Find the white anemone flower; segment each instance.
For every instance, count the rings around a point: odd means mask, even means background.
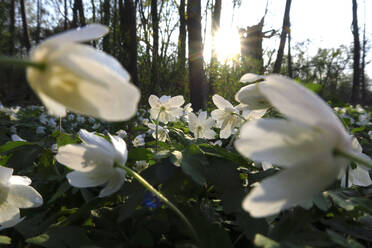
[[[346,173],[348,173],[348,177],[347,175],[348,181],[347,186],[351,187],[353,185],[364,186],[368,186],[372,184],[372,181],[369,174],[369,170],[365,167],[362,165],[357,163],[357,164],[356,168],[351,168],[347,171],[344,172],[341,181],[341,186],[344,187],[346,186]],[[362,152],[362,148],[357,139],[354,137],[352,141],[352,146],[354,151],[359,157],[363,157],[366,160],[371,160],[371,158]]]
[[[170,122],[176,121],[179,117],[183,115],[183,108],[181,107],[184,103],[184,99],[181,95],[173,97],[167,96],[161,96],[159,99],[156,95],[151,95],[148,100],[151,107],[150,112],[151,118],[156,121],[159,116],[159,121],[166,124]]]
[[[243,83],[253,83],[258,81],[261,80],[265,79],[265,76],[259,75],[252,73],[247,73],[245,74],[240,78],[240,82]]]
[[[125,165],[128,154],[126,143],[119,137],[110,135],[111,143],[105,139],[95,134],[82,129],[79,132],[80,139],[84,142],[81,144],[70,144],[59,148],[56,157],[58,162],[74,170],[74,171],[67,174],[67,179],[70,184],[75,187],[80,188],[94,187],[104,185],[104,188],[99,192],[99,197],[105,197],[114,193],[120,189],[125,180],[125,171],[115,165]]]
[[[218,109],[212,111],[211,114],[212,118],[217,121],[217,127],[221,128],[220,133],[220,138],[225,139],[229,137],[230,137],[233,132],[234,128],[238,127],[238,129],[241,125],[243,121],[242,117],[240,117],[238,109],[234,107],[231,103],[222,97],[216,94],[212,97],[212,99],[214,103],[217,107]]]
[[[333,111],[321,98],[298,83],[288,78],[277,75],[268,76],[264,84],[257,85],[260,91],[270,102],[276,108],[284,115],[287,119],[262,119],[250,121],[243,125],[240,132],[241,136],[235,143],[236,149],[242,154],[255,161],[263,161],[286,168],[283,172],[264,180],[247,195],[243,201],[242,207],[254,217],[263,217],[272,215],[296,205],[302,202],[323,190],[333,182],[350,161],[343,157],[335,155],[335,151],[342,151],[346,153],[352,153],[351,139]]]
[[[247,107],[251,110],[262,109],[266,109],[270,107],[271,106],[267,99],[266,98],[262,93],[259,86],[264,85],[267,83],[264,81],[262,82],[256,83],[248,85],[243,87],[237,92],[235,96],[235,100],[240,103],[247,105]]]
[[[56,116],[65,116],[67,109],[74,112],[95,117],[109,121],[114,121],[127,120],[135,114],[140,97],[140,92],[134,85],[130,83],[130,77],[127,72],[115,58],[90,46],[81,43],[98,39],[105,35],[108,31],[108,27],[98,24],[92,24],[84,27],[67,31],[53,36],[47,39],[31,51],[30,56],[31,61],[45,65],[45,69],[40,69],[33,67],[27,67],[27,79],[31,87],[48,109],[49,113]]]
[[[189,124],[188,122],[189,129],[194,135],[197,138],[214,139],[216,135],[215,131],[211,128],[215,125],[215,121],[211,118],[207,118],[207,112],[203,111],[197,116],[193,113],[189,113]]]
[[[144,139],[145,135],[141,134],[137,136],[136,136],[134,140],[132,142],[133,146],[136,147],[143,146],[145,145],[145,141]]]
[[[11,227],[17,224],[23,220],[20,216],[19,208],[27,208],[38,207],[43,204],[43,198],[33,187],[29,186],[31,183],[31,179],[27,177],[23,176],[13,176],[13,169],[0,166],[0,230]]]
[[[168,135],[169,131],[166,126],[162,127],[163,126],[158,125],[158,140],[164,142],[168,139]],[[147,126],[150,128],[152,135],[153,138],[156,139],[156,125],[152,123],[148,123]]]

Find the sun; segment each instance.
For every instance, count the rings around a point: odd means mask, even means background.
[[[240,54],[240,39],[237,28],[222,28],[224,29],[220,29],[216,36],[215,41],[215,49],[217,53],[217,58],[220,63],[223,63],[233,59],[235,56]]]

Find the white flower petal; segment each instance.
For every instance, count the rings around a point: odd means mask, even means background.
[[[235,146],[238,151],[245,156],[255,161],[265,161],[276,165],[287,166],[291,166],[310,159],[313,157],[320,157],[326,154],[331,154],[333,148],[338,141],[337,137],[334,136],[334,132],[326,132],[328,126],[324,129],[320,128],[313,128],[302,123],[280,119],[258,119],[260,120],[251,121],[242,126],[239,139],[235,141]]]
[[[104,184],[108,181],[110,177],[110,173],[106,171],[106,172],[102,171],[101,170],[99,174],[97,171],[89,172],[84,172],[75,171],[71,172],[66,175],[67,179],[70,184],[71,185],[78,188],[83,188],[99,186]]]
[[[112,176],[109,180],[106,186],[100,191],[99,196],[100,197],[105,197],[110,195],[116,192],[120,189],[123,184],[125,180],[125,176],[126,174],[124,170],[120,168],[116,168],[115,171]]]
[[[12,184],[26,185],[26,186],[30,185],[32,181],[31,180],[31,179],[25,176],[11,176],[9,180],[9,183]]]
[[[42,71],[32,68],[27,68],[27,77],[31,86],[39,96],[46,95],[54,101],[62,105],[75,112],[88,115],[110,121],[125,120],[129,118],[135,114],[140,96],[139,90],[129,82],[129,75],[114,58],[109,55],[85,45],[71,43],[59,47],[46,58],[41,58],[40,61],[44,61],[47,65],[46,71]],[[58,113],[62,110],[58,109]],[[57,111],[52,110],[53,113]]]
[[[218,108],[224,110],[222,109],[229,108],[233,108],[233,105],[228,101],[219,95],[217,94],[215,94],[212,98],[212,99],[214,103],[217,107]]]
[[[148,98],[149,105],[150,103],[151,108],[159,107],[160,103],[159,104],[159,99],[158,97],[154,95],[150,95],[149,100]]]
[[[166,105],[170,107],[179,107],[184,104],[185,100],[184,102],[184,97],[181,95],[177,96],[175,96],[171,98],[167,101]]]
[[[233,127],[231,124],[232,124],[231,122],[227,122],[225,126],[225,127],[220,130],[220,138],[222,139],[226,139],[230,137],[232,133]]]
[[[243,87],[237,92],[235,96],[235,100],[246,105],[246,107],[250,109],[250,110],[259,109],[264,109],[270,107],[270,105],[268,101],[264,95],[260,93],[259,86],[260,86],[266,83],[267,82],[260,82]],[[244,106],[240,106],[238,107],[242,107]]]
[[[43,203],[43,199],[41,195],[33,188],[30,186],[18,184],[13,184],[9,186],[9,190],[7,200],[10,204],[16,207],[21,208],[40,207]]]
[[[19,222],[23,220],[20,217],[20,215],[19,208],[15,207],[7,202],[6,201],[0,204],[0,230],[14,226],[19,223]]]
[[[45,40],[45,42],[59,42],[57,43],[64,42],[85,42],[87,41],[96,40],[102,37],[108,33],[109,31],[108,27],[105,26],[100,24],[90,24],[83,27],[71,30],[66,31],[55,35]]]
[[[126,163],[128,155],[128,152],[126,142],[118,136],[111,136],[110,134],[110,138],[112,143],[115,150],[115,156],[114,160],[121,165],[123,165]]]
[[[105,150],[107,153],[112,154],[114,153],[113,147],[107,140],[100,136],[95,134],[96,133],[86,131],[85,129],[80,129],[79,132],[79,136],[80,138],[85,144],[90,145],[94,145],[99,147]]]
[[[77,170],[81,172],[89,172],[94,170],[98,167],[111,168],[114,162],[114,154],[109,154],[101,148],[97,146],[93,146],[84,144],[78,145],[72,145],[70,144],[65,146],[60,147],[56,156],[56,160],[60,163],[72,169]]]
[[[0,166],[0,183],[4,184],[5,185],[7,184],[13,173],[13,169],[12,168],[8,168],[6,167]]]
[[[341,167],[337,163],[345,164],[346,160],[332,162],[332,158],[321,158],[317,160],[310,160],[307,164],[295,166],[288,169],[263,181],[251,191],[243,201],[242,206],[246,211],[250,212],[251,216],[256,217],[264,217],[279,213],[281,211],[294,206],[308,199],[325,188],[333,182],[337,176]]]
[[[248,73],[244,74],[240,79],[240,82],[243,83],[252,83],[262,79],[266,79],[264,78],[266,77],[252,73]]]
[[[272,75],[267,77],[266,82],[259,84],[260,92],[266,96],[272,104],[275,107],[282,113],[291,119],[300,121],[312,125],[316,125],[322,122],[327,122],[343,134],[346,135],[345,130],[338,118],[333,111],[321,98],[298,83],[286,77],[278,75]]]

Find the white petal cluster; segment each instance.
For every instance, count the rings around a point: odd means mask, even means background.
[[[166,127],[167,126],[161,127],[163,126],[158,125],[158,140],[164,142],[168,139],[168,135],[169,131]],[[156,139],[156,125],[152,123],[149,123],[146,125],[150,128],[152,135],[153,138]]]
[[[128,154],[126,143],[119,137],[110,135],[111,143],[105,139],[93,133],[91,133],[85,130],[80,130],[79,133],[80,139],[84,142],[81,144],[70,144],[59,148],[56,158],[58,162],[74,170],[74,171],[67,174],[68,182],[73,186],[79,188],[96,187],[104,184],[104,188],[99,192],[99,197],[104,197],[112,194],[119,190],[125,180],[125,171],[119,167],[115,167],[115,164],[124,165],[126,162]]]
[[[183,115],[183,108],[181,107],[184,103],[184,99],[181,95],[173,97],[167,96],[161,96],[159,99],[156,95],[151,95],[148,100],[151,107],[150,112],[151,118],[156,121],[159,116],[159,121],[166,124],[170,122],[176,121],[179,117]]]
[[[48,109],[50,114],[57,116],[66,116],[66,109],[82,114],[88,115],[110,121],[127,120],[135,114],[140,97],[140,92],[134,85],[130,83],[130,76],[115,58],[103,52],[97,50],[91,47],[79,43],[95,40],[105,35],[108,31],[108,27],[98,24],[93,24],[80,28],[58,34],[46,40],[31,51],[30,56],[31,61],[44,64],[46,69],[42,70],[30,66],[27,70],[27,78],[30,85]]]
[[[38,207],[42,205],[43,201],[42,197],[33,187],[29,186],[31,183],[31,179],[27,177],[23,176],[13,176],[13,169],[0,166],[0,230],[11,227],[22,221],[23,218],[20,217],[20,208],[27,208]]]
[[[207,118],[207,112],[203,111],[202,113],[201,111],[197,117],[194,113],[189,113],[188,118],[189,120],[188,125],[189,129],[194,135],[197,138],[214,139],[216,135],[215,131],[211,128],[215,125],[215,121],[211,118]]]
[[[349,168],[349,171],[345,170],[342,177],[341,182],[341,186],[346,187],[344,186],[348,186],[350,187],[353,185],[364,186],[368,186],[372,184],[372,181],[369,174],[369,170],[365,167],[362,165],[357,163],[357,164],[356,168]],[[366,160],[372,160],[366,154],[362,153],[362,148],[357,139],[354,137],[352,141],[352,144],[353,150],[358,156],[363,158]],[[348,178],[348,181],[346,185],[346,182],[346,178]],[[346,173],[348,173],[347,177]]]
[[[279,112],[281,112],[287,119],[261,119],[248,122],[241,127],[241,136],[235,143],[236,149],[242,154],[255,161],[263,161],[284,167],[284,171],[265,180],[251,191],[243,202],[243,208],[255,217],[262,217],[272,215],[300,203],[324,189],[336,179],[342,169],[348,164],[349,160],[334,155],[335,149],[347,152],[352,152],[351,138],[346,132],[343,126],[333,111],[321,98],[298,83],[288,78],[277,75],[267,76],[266,81],[253,85]]]
[[[224,139],[229,138],[235,127],[240,127],[243,121],[241,117],[239,115],[240,113],[238,109],[234,107],[231,103],[222,97],[216,94],[212,97],[212,99],[214,103],[217,107],[218,109],[212,111],[211,114],[212,118],[218,123],[215,125],[221,129],[220,132],[220,138]]]

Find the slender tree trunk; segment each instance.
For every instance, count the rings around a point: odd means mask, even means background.
[[[25,47],[27,51],[29,51],[31,47],[30,36],[28,28],[27,19],[25,9],[25,0],[20,0],[20,9],[22,21],[23,31],[23,42]]]
[[[114,0],[113,11],[113,16],[112,27],[113,39],[111,53],[114,57],[118,55],[117,52],[117,47],[119,47],[117,40],[117,22],[117,0]]]
[[[288,36],[288,77],[293,78],[292,59],[291,50],[291,32],[290,27],[289,25]]]
[[[35,40],[37,44],[40,42],[41,23],[41,7],[42,9],[41,5],[41,3],[42,5],[41,0],[37,0],[37,22],[36,35]]]
[[[212,26],[211,30],[212,34],[212,48],[211,65],[212,63],[217,61],[217,53],[215,47],[215,42],[216,34],[218,33],[220,26],[221,7],[221,0],[215,0],[212,17]]]
[[[75,0],[73,6],[72,10],[73,14],[72,27],[74,28],[78,27],[78,7],[77,0]]]
[[[158,1],[156,0],[151,0],[151,15],[153,34],[152,55],[151,76],[152,74],[152,85],[153,89],[160,88],[161,90],[161,88],[158,81],[159,79],[158,62],[159,42],[159,26],[158,7],[157,9]]]
[[[186,62],[186,25],[185,6],[185,0],[181,0],[180,3],[179,7],[180,23],[179,29],[178,46],[178,61],[180,72],[180,73],[184,73]]]
[[[96,23],[96,10],[95,1],[93,0],[91,0],[92,10],[92,19],[93,23]],[[96,41],[93,41],[93,47],[97,48],[96,47],[97,45]]]
[[[280,38],[280,43],[277,55],[276,61],[275,61],[273,73],[280,73],[281,66],[284,52],[285,45],[287,34],[289,30],[289,20],[291,0],[286,0],[285,12],[283,21],[282,32]]]
[[[212,92],[214,91],[213,86],[215,80],[217,75],[217,54],[215,46],[216,44],[215,39],[220,27],[221,6],[222,2],[221,0],[215,0],[212,17],[212,25],[211,29],[212,35],[212,49],[211,53],[210,72],[210,82],[209,80],[210,91]]]
[[[191,101],[194,110],[197,111],[201,109],[205,108],[206,104],[207,96],[207,89],[205,79],[205,74],[203,66],[203,46],[201,32],[201,0],[188,0],[187,9],[187,18],[188,36],[189,58],[189,85]]]
[[[85,26],[86,24],[85,16],[84,13],[84,9],[82,0],[76,0],[78,3],[79,18],[80,20],[80,26]]]
[[[132,0],[125,0],[123,5],[123,0],[119,0],[119,15],[120,19],[121,39],[124,43],[124,48],[126,49],[121,49],[122,53],[120,57],[121,62],[128,71],[131,76],[133,83],[138,86],[139,84],[138,79],[137,56],[137,49],[138,43],[137,45],[136,16],[136,3]]]
[[[15,0],[11,0],[10,3],[10,9],[9,7],[10,14],[9,31],[10,35],[9,44],[8,43],[9,47],[8,49],[9,53],[10,56],[14,55],[15,34]]]
[[[366,88],[365,71],[365,64],[366,52],[366,44],[367,42],[365,34],[366,32],[366,25],[364,22],[363,39],[362,54],[361,71],[361,77],[362,95],[362,103],[365,104],[366,104],[366,93],[367,89]]]
[[[360,47],[359,34],[359,30],[357,16],[357,2],[356,0],[352,0],[352,10],[353,16],[352,27],[352,31],[354,38],[354,45],[353,64],[353,82],[351,99],[351,103],[353,104],[357,104],[359,100],[360,84]]]
[[[104,0],[102,8],[103,10],[103,24],[107,26],[111,25],[110,24],[110,0]],[[107,34],[103,39],[103,45],[102,43],[103,49],[104,52],[110,53],[110,34]]]
[[[64,30],[67,30],[68,28],[68,11],[67,4],[67,0],[64,0]]]

